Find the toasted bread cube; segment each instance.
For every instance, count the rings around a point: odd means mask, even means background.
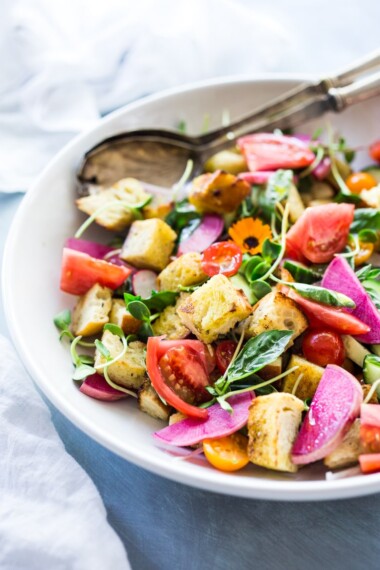
[[[214,172],[220,170],[236,175],[242,172],[246,172],[248,168],[246,161],[242,154],[236,149],[232,148],[232,149],[220,151],[211,157],[207,160],[204,166],[206,172]]]
[[[124,243],[120,257],[124,260],[138,268],[160,271],[164,269],[169,262],[170,256],[173,250],[175,241],[177,236],[170,226],[160,219],[147,219],[149,220],[136,221],[132,224],[128,235]]]
[[[150,380],[146,379],[138,392],[138,406],[140,410],[146,413],[152,417],[159,420],[168,421],[170,412],[170,407],[164,404],[153,387]]]
[[[187,287],[199,284],[206,280],[208,276],[202,271],[201,264],[202,257],[200,253],[194,252],[190,252],[184,254],[173,261],[158,275],[157,282],[160,291],[166,290],[173,291],[180,291],[179,286]]]
[[[363,395],[363,399],[365,399],[372,388],[372,385],[368,384],[364,384],[362,385]],[[378,404],[379,402],[378,398],[377,393],[375,390],[368,403],[374,404]]]
[[[273,291],[265,296],[254,306],[252,314],[240,327],[245,327],[245,337],[249,338],[254,337],[266,331],[275,330],[293,330],[293,334],[290,338],[287,347],[288,349],[293,343],[295,338],[304,332],[308,325],[307,320],[294,301],[279,292]]]
[[[172,414],[171,414],[169,418],[169,425],[172,425],[188,418],[189,417],[184,414],[183,414],[180,412],[176,412]]]
[[[112,299],[112,305],[109,319],[111,323],[118,325],[123,331],[125,335],[137,333],[141,325],[141,321],[132,316],[127,310],[124,300],[120,299]]]
[[[330,469],[338,469],[348,467],[357,463],[359,456],[362,452],[361,448],[360,433],[360,419],[356,419],[348,431],[345,435],[343,440],[337,448],[324,458],[324,465]]]
[[[172,195],[171,191],[167,191],[167,193],[159,194],[153,194],[152,200],[143,208],[143,213],[144,219],[160,218],[160,219],[164,220],[167,215],[169,214],[173,207],[172,199]]]
[[[252,308],[243,292],[235,288],[226,276],[220,274],[214,276],[206,283],[193,292],[188,298],[179,305],[177,312],[184,325],[188,327],[193,334],[200,340],[208,344],[216,340],[219,336],[227,333],[239,322],[246,318],[250,313]]]
[[[140,388],[146,378],[145,349],[146,347],[144,343],[136,341],[130,342],[124,356],[108,367],[108,374],[111,380],[116,383],[129,389],[136,390]],[[112,358],[114,358],[122,352],[123,348],[122,342],[118,336],[113,334],[109,331],[105,330],[102,336],[101,341],[109,351]],[[106,360],[102,354],[96,348],[95,357],[95,368],[106,365]],[[100,368],[97,372],[102,373],[104,369]]]
[[[268,364],[259,371],[258,374],[262,379],[267,380],[268,380],[277,376],[282,373],[282,358],[278,357],[276,360],[271,363]]]
[[[319,383],[325,370],[321,367],[314,364],[297,355],[292,355],[289,362],[287,369],[288,370],[298,365],[298,369],[290,373],[284,378],[282,388],[283,392],[289,393],[293,393],[293,389],[301,373],[302,376],[296,389],[295,395],[302,400],[313,398]]]
[[[360,197],[366,205],[366,206],[377,209],[380,209],[380,184],[370,189],[362,190],[360,193]]]
[[[190,331],[182,322],[177,312],[178,308],[181,304],[189,295],[188,293],[183,293],[178,299],[175,305],[166,307],[161,313],[159,317],[152,323],[152,326],[155,336],[165,335],[167,340],[173,340],[185,338],[189,335]]]
[[[88,336],[97,334],[101,332],[104,326],[109,320],[109,314],[111,309],[112,299],[112,290],[95,283],[88,292],[80,297],[73,311],[72,318],[72,331],[74,335]]]
[[[250,195],[251,191],[251,187],[246,181],[238,179],[235,175],[219,170],[215,171],[216,172],[203,174],[195,178],[193,181],[189,196],[189,200],[199,212],[213,212],[221,214],[232,212],[239,206],[244,199]]]
[[[131,178],[125,178],[117,182],[111,187],[94,194],[80,198],[76,201],[77,207],[83,212],[89,215],[93,215],[98,209],[105,208],[96,216],[95,220],[98,224],[110,230],[119,231],[123,231],[133,222],[134,218],[133,212],[125,205],[134,206],[146,201],[150,195],[146,193],[142,185],[138,180]],[[108,208],[107,205],[115,202],[120,202],[120,205],[116,203]]]
[[[289,217],[292,223],[296,222],[301,216],[305,210],[305,207],[299,192],[294,184],[291,184],[289,189],[287,202],[289,205]]]
[[[279,393],[274,393],[258,397],[253,400],[249,408],[248,429],[248,455],[251,462],[262,467],[279,471],[296,472],[298,467],[291,461],[291,452],[301,421],[304,408],[303,402],[291,394]]]

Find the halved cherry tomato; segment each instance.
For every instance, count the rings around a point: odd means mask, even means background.
[[[377,185],[376,179],[370,174],[366,172],[357,172],[352,174],[345,180],[346,184],[350,191],[354,194],[360,194],[362,190],[367,190],[372,188]]]
[[[375,161],[380,163],[380,140],[378,140],[371,144],[370,147],[369,152],[372,159]]]
[[[370,327],[352,315],[339,308],[329,306],[304,298],[295,291],[283,285],[279,287],[281,292],[289,297],[293,300],[300,306],[310,322],[317,322],[325,328],[327,327],[343,334],[358,335],[364,334],[370,330]]]
[[[366,474],[378,472],[380,471],[380,452],[375,454],[363,454],[359,456],[359,460],[361,471]]]
[[[64,248],[63,251],[60,287],[62,291],[75,295],[80,295],[84,294],[96,283],[114,290],[121,286],[131,273],[131,269],[127,267],[116,265],[100,259],[96,259],[87,254],[72,249]]]
[[[364,453],[380,453],[380,427],[376,426],[369,425],[365,425],[361,424],[360,429],[360,437],[362,448]]]
[[[242,263],[242,253],[239,247],[232,242],[216,242],[210,246],[203,252],[201,266],[204,273],[211,277],[218,274],[222,274],[229,277],[237,273]]]
[[[222,471],[229,472],[240,470],[249,463],[249,459],[247,451],[248,442],[248,438],[238,432],[218,439],[207,439],[203,441],[203,451],[208,461],[216,468]]]
[[[231,340],[224,340],[219,343],[216,348],[215,352],[216,362],[216,366],[223,375],[230,363],[237,347],[237,343]]]
[[[247,162],[250,171],[255,171],[276,170],[280,168],[292,169],[301,168],[308,166],[314,161],[315,155],[304,142],[294,137],[269,133],[260,133],[251,135],[238,139],[238,146],[242,152]]]
[[[330,364],[334,364],[340,366],[343,364],[345,357],[345,351],[343,342],[341,336],[337,333],[331,330],[326,329],[322,330],[316,330],[310,329],[305,335],[302,342],[302,350],[305,357],[308,360],[319,366],[324,367]]]
[[[159,337],[149,337],[147,344],[147,353],[146,357],[147,371],[152,384],[156,391],[168,404],[189,417],[204,419],[208,418],[208,411],[188,403],[181,398],[182,390],[178,395],[174,389],[177,382],[181,388],[180,382],[182,379],[182,386],[186,386],[196,392],[198,386],[201,393],[205,392],[205,381],[208,380],[206,356],[206,347],[199,341],[192,340],[166,341]],[[163,358],[169,350],[173,351],[164,362]],[[167,382],[170,375],[174,377]],[[177,351],[182,347],[184,351]],[[189,356],[190,363],[186,362]]]
[[[305,258],[313,263],[326,263],[332,260],[334,254],[343,250],[347,243],[350,226],[353,220],[354,212],[354,204],[337,204],[331,203],[307,208],[302,215],[287,233],[286,238],[287,253],[294,259],[296,252],[299,252],[298,259]]]

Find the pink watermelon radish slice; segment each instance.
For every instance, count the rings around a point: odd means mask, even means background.
[[[292,461],[297,465],[308,464],[320,460],[333,451],[341,442],[348,428],[359,415],[363,397],[361,386],[354,376],[339,366],[333,365],[327,365],[311,404],[292,449]]]

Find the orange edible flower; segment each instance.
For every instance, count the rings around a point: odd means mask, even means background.
[[[270,227],[257,218],[243,218],[231,226],[228,232],[233,241],[240,247],[243,253],[249,253],[253,255],[260,253],[264,242],[267,238],[271,240],[272,236]]]

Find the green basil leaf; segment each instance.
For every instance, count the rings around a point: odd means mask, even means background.
[[[359,231],[358,235],[359,239],[361,242],[372,243],[376,243],[378,239],[378,236],[376,231],[369,229],[364,229]]]
[[[345,295],[322,287],[298,283],[286,283],[286,285],[299,293],[299,294],[308,299],[335,307],[340,307],[355,308],[356,305],[352,299]]]
[[[124,338],[125,336],[123,330],[117,325],[113,323],[108,323],[104,326],[104,330],[107,330],[120,338]]]
[[[354,220],[351,225],[350,232],[353,233],[360,233],[358,232],[365,229],[367,230],[380,231],[380,210],[372,208],[360,208],[355,210],[354,215]]]
[[[83,380],[87,377],[95,373],[96,373],[96,369],[92,367],[85,364],[78,366],[75,370],[72,378],[77,381],[79,380]]]
[[[272,291],[271,287],[267,282],[259,280],[257,280],[252,283],[251,283],[250,287],[253,293],[258,300],[262,298]]]
[[[146,304],[141,301],[137,300],[133,301],[130,301],[127,305],[127,309],[132,316],[137,319],[143,321],[148,321],[151,315],[150,311]]]
[[[257,372],[265,366],[273,361],[284,352],[291,336],[294,331],[284,330],[270,330],[262,333],[255,337],[250,339],[245,345],[235,360],[233,361],[228,370],[228,382],[234,382]]]
[[[57,314],[54,318],[53,321],[55,325],[58,329],[62,331],[69,328],[69,327],[71,323],[71,314],[70,310],[66,309]]]
[[[272,241],[267,238],[264,242],[262,248],[262,256],[264,260],[270,263],[271,263],[276,260],[279,256],[281,252],[281,245],[277,243]]]
[[[95,345],[97,349],[103,357],[107,360],[111,359],[111,354],[107,347],[100,341],[97,338],[95,341]]]
[[[152,292],[152,295],[148,298],[143,300],[144,304],[149,308],[151,312],[161,312],[168,306],[175,304],[179,294],[178,292],[168,291],[163,291],[159,292]]]
[[[185,226],[187,226],[191,220],[198,219],[202,217],[188,201],[189,200],[185,199],[175,203],[173,210],[167,215],[165,219],[166,223],[172,227],[176,232],[176,233],[180,233]]]

